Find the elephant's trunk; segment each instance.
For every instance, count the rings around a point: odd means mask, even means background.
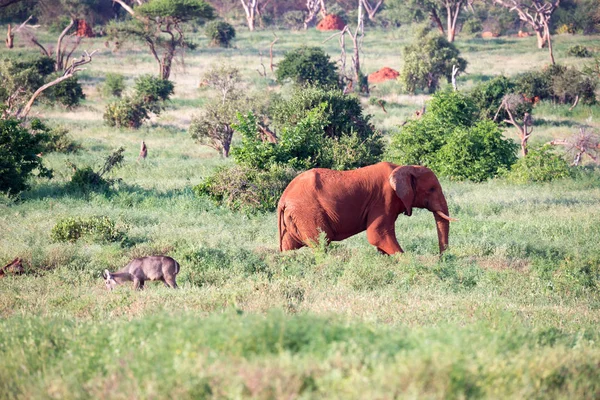
[[[449,236],[449,227],[450,223],[449,220],[445,219],[436,213],[434,212],[434,216],[436,223],[438,238],[440,253],[441,253],[447,249],[449,241],[448,242]],[[447,216],[447,209],[445,213]]]

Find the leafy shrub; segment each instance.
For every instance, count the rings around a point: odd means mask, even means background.
[[[325,104],[324,109],[328,116],[322,131],[329,137],[336,138],[351,132],[356,132],[360,138],[366,139],[374,134],[375,130],[371,122],[371,116],[364,114],[359,98],[355,96],[344,95],[339,89],[327,89],[311,86],[295,89],[289,99],[278,99],[274,101],[269,113],[272,118],[275,129],[281,129],[287,126],[294,126],[312,110]]]
[[[592,53],[585,47],[581,45],[575,45],[570,47],[567,51],[567,55],[582,58],[588,58],[592,56]]]
[[[144,121],[149,118],[149,112],[143,100],[139,98],[132,98],[126,97],[113,101],[107,105],[103,117],[104,121],[108,126],[115,127],[124,127],[136,129],[140,127]]]
[[[542,100],[551,98],[552,92],[552,82],[549,76],[541,71],[531,71],[519,74],[514,79],[515,86],[513,92],[522,94],[529,99],[535,99]]]
[[[51,87],[44,92],[44,97],[51,102],[56,102],[68,108],[72,108],[78,105],[85,97],[81,86],[78,81],[77,77],[73,76]]]
[[[116,167],[121,166],[124,159],[124,148],[120,146],[120,148],[112,152],[106,159],[103,166],[98,171],[94,171],[92,167],[87,166],[83,168],[79,168],[75,165],[71,163],[67,163],[73,168],[74,172],[68,186],[72,190],[76,190],[84,192],[92,191],[105,190],[109,188],[117,180],[109,179],[102,177]]]
[[[548,182],[557,179],[569,177],[572,173],[568,164],[563,158],[552,151],[550,145],[546,145],[538,148],[530,148],[528,152],[527,156],[520,158],[512,167],[508,176],[509,181],[519,183],[542,182]]]
[[[518,146],[512,141],[504,138],[502,132],[492,120],[483,120],[468,128],[457,128],[449,135],[445,144],[440,150],[435,163],[435,168],[440,174],[455,180],[468,180],[480,182],[501,174],[509,169],[516,160],[515,152]]]
[[[273,166],[267,170],[259,170],[246,166],[235,166],[217,169],[215,173],[207,178],[193,189],[197,195],[207,195],[215,201],[233,210],[246,211],[270,211],[274,210],[281,195],[289,183],[298,174],[292,168]]]
[[[74,141],[66,128],[59,126],[51,128],[42,123],[39,119],[32,119],[30,126],[32,134],[36,135],[40,135],[44,138],[43,143],[44,148],[43,153],[57,152],[60,153],[73,153],[78,151],[82,148],[81,145]]]
[[[479,110],[479,117],[483,119],[487,118],[493,120],[495,116],[497,121],[502,121],[509,117],[504,109],[498,111],[505,95],[514,92],[516,85],[509,78],[502,76],[498,76],[489,81],[478,84],[469,94],[471,99],[474,103],[477,110]],[[515,117],[521,119],[525,112],[531,113],[533,106],[532,102],[522,102],[513,113]]]
[[[122,74],[114,73],[106,73],[104,84],[102,86],[102,92],[103,96],[107,98],[112,97],[120,97],[125,89],[125,78]]]
[[[404,64],[399,79],[402,83],[408,92],[413,93],[418,89],[426,90],[431,93],[435,91],[439,86],[439,82],[442,77],[446,77],[449,83],[451,80],[453,66],[457,67],[459,72],[464,72],[467,65],[467,61],[460,57],[458,49],[438,33],[427,29],[420,29],[417,33],[416,37],[412,44],[404,48]]]
[[[491,120],[476,118],[477,110],[472,100],[461,92],[443,91],[435,94],[429,104],[427,112],[418,120],[409,121],[400,132],[393,135],[388,158],[400,164],[414,164],[428,166],[441,175],[456,179],[466,179],[479,182],[500,174],[503,170],[508,169],[515,160],[516,143],[503,138],[500,130]]]
[[[302,46],[285,54],[283,59],[278,65],[276,73],[277,81],[281,83],[287,79],[301,85],[312,84],[326,86],[338,86],[338,79],[337,68],[328,55],[320,47],[314,47]]]
[[[266,142],[261,139],[256,117],[253,113],[240,118],[240,123],[233,127],[242,135],[242,143],[231,150],[236,162],[258,168],[267,169],[274,164],[286,164],[295,169],[302,170],[317,167],[340,169],[356,168],[374,163],[380,160],[383,149],[383,141],[380,133],[376,131],[370,123],[370,116],[364,116],[358,97],[343,95],[340,91],[311,87],[297,89],[290,99],[277,101],[271,111],[279,139],[277,143]]]
[[[302,28],[305,20],[305,15],[303,11],[298,10],[289,11],[284,13],[282,17],[283,19],[283,24],[288,28],[293,30],[297,30]]]
[[[572,68],[566,68],[561,73],[554,76],[552,80],[552,90],[553,94],[560,103],[573,103],[578,96],[581,102],[585,104],[594,104],[596,101],[595,93],[597,85],[597,81]]]
[[[140,98],[147,103],[155,103],[167,101],[174,92],[174,84],[171,80],[164,79],[151,75],[143,75],[135,79],[134,85],[136,96]]]
[[[207,24],[205,28],[205,34],[211,41],[212,46],[226,47],[230,47],[231,41],[235,38],[236,34],[234,27],[230,24],[224,21],[212,21]]]
[[[40,157],[36,155],[44,150],[44,143],[48,140],[44,134],[34,135],[26,128],[21,125],[21,121],[11,118],[7,119],[0,119],[0,192],[12,194],[18,193],[28,188],[27,181],[36,169],[40,176],[51,177],[51,171],[45,168]]]
[[[466,20],[462,26],[461,32],[463,33],[470,34],[476,34],[482,31],[483,30],[483,26],[480,20],[476,18],[470,18]]]
[[[51,230],[51,239],[58,242],[74,242],[81,238],[85,238],[95,242],[123,242],[126,238],[126,232],[121,228],[110,218],[106,216],[94,216],[89,218],[75,217],[70,217],[59,220]]]

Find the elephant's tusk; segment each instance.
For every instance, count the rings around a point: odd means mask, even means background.
[[[444,219],[451,222],[455,222],[459,220],[458,219],[452,218],[448,216],[442,212],[440,211],[436,211],[437,214]]]

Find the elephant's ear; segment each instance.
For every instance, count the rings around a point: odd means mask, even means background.
[[[416,181],[414,173],[414,168],[411,166],[400,166],[393,170],[389,177],[389,183],[406,208],[405,214],[408,216],[412,216],[412,208],[415,197],[415,187]]]

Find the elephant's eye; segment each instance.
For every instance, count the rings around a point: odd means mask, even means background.
[[[433,191],[434,193],[436,189],[435,188],[435,187],[433,187],[429,189],[429,192],[433,193]]]

